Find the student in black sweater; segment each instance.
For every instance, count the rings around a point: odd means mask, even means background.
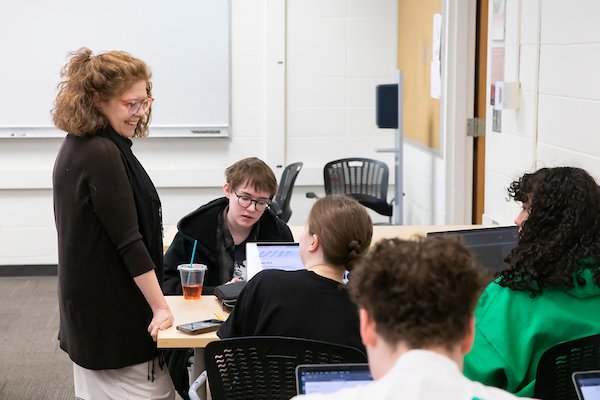
[[[203,294],[212,294],[215,286],[238,280],[246,280],[246,261],[245,244],[250,241],[281,241],[292,242],[293,238],[289,227],[267,207],[277,191],[277,182],[273,170],[256,156],[238,161],[226,169],[225,174],[224,197],[212,201],[202,206],[180,220],[178,224],[179,230],[165,255],[165,271],[164,294],[182,294],[180,276],[177,265],[190,263],[193,250],[196,243],[194,263],[206,264],[208,268],[204,280]]]
[[[277,190],[277,181],[273,172],[267,164],[254,156],[236,162],[225,170],[224,196],[206,204],[181,219],[178,224],[178,232],[165,255],[164,286],[164,293],[170,295],[182,295],[182,289],[178,265],[190,263],[195,245],[194,263],[206,264],[207,268],[204,279],[203,294],[213,294],[215,286],[246,279],[246,243],[260,241],[281,241],[292,242],[293,238],[289,227],[269,209],[269,204]],[[176,389],[184,399],[188,399],[189,382],[187,368],[190,350],[176,349],[167,351],[168,366]]]
[[[350,271],[369,248],[373,231],[372,222],[364,207],[349,197],[335,195],[319,199],[313,206],[299,241],[301,259],[306,269],[290,272],[275,270],[262,271],[249,281],[240,295],[231,315],[218,331],[220,338],[268,335],[306,338],[348,345],[365,351],[360,338],[358,312],[356,306],[351,302],[343,281],[345,270]]]

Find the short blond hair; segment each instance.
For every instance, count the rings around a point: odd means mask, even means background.
[[[99,54],[94,56],[90,49],[84,47],[76,51],[69,53],[70,59],[60,72],[62,80],[57,87],[58,93],[52,110],[53,120],[56,127],[74,135],[81,136],[94,134],[98,129],[106,127],[109,123],[108,119],[100,112],[94,103],[95,96],[99,96],[100,100],[105,102],[121,95],[139,81],[146,81],[146,93],[150,98],[152,85],[150,81],[151,73],[145,62],[132,56],[128,53],[121,51],[112,51]],[[149,123],[151,119],[151,107],[139,121],[136,129],[135,136],[147,136]]]

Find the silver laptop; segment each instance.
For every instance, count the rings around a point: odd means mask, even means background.
[[[304,269],[299,253],[299,244],[288,242],[250,242],[246,244],[246,254],[247,280],[249,280],[260,271],[267,269],[277,269],[289,271]]]
[[[586,371],[584,372],[576,372],[572,374],[572,378],[579,400],[600,400],[600,371]]]
[[[329,393],[335,392],[341,389],[369,384],[373,379],[367,363],[359,363],[357,364],[304,364],[296,367],[296,382],[298,394]]]

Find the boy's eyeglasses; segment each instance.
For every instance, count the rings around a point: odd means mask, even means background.
[[[130,115],[134,115],[141,109],[139,108],[143,108],[144,112],[148,111],[148,110],[151,106],[154,100],[153,98],[148,98],[144,100],[128,100],[130,101],[121,100],[121,101],[124,105],[128,106]]]
[[[258,200],[254,200],[247,196],[243,195],[238,195],[233,189],[233,193],[237,196],[239,205],[244,208],[248,208],[252,203],[255,203],[255,207],[256,211],[262,212],[266,210],[270,205],[269,203],[264,201]]]

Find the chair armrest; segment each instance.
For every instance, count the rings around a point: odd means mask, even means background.
[[[200,375],[192,384],[189,389],[188,394],[190,398],[190,400],[206,400],[201,398],[198,394],[198,390],[201,386],[206,384],[207,380],[207,372],[203,371]]]

